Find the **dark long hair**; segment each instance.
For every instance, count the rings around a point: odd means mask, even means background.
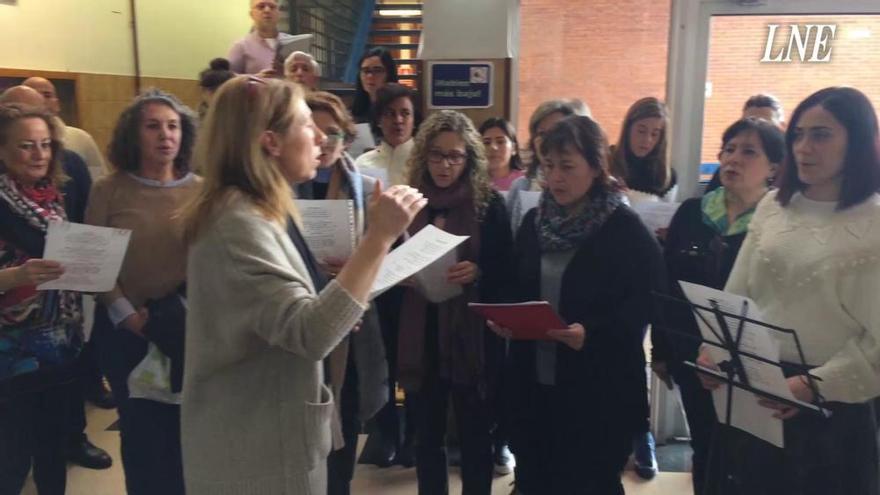
[[[513,150],[517,152],[511,156],[509,166],[511,170],[522,170],[522,161],[519,152],[519,146],[515,131],[511,123],[504,118],[496,117],[491,117],[482,123],[478,130],[481,136],[490,129],[497,128],[501,130],[511,141],[513,146]]]
[[[143,115],[143,111],[146,105],[156,103],[168,106],[179,115],[181,130],[181,139],[179,151],[174,160],[174,168],[177,176],[182,176],[190,171],[190,163],[196,136],[196,118],[192,111],[173,95],[157,89],[150,89],[135,99],[120,115],[115,126],[111,141],[108,146],[108,159],[116,169],[134,172],[140,168],[141,152],[139,130]]]
[[[667,148],[669,119],[666,107],[659,99],[652,97],[646,97],[636,101],[628,110],[623,123],[618,141],[611,158],[610,170],[614,176],[626,182],[630,180],[633,173],[627,159],[628,155],[632,156],[629,139],[630,131],[632,127],[637,121],[648,118],[659,118],[663,120],[663,129],[655,147],[646,158],[650,164],[650,176],[653,182],[652,189],[656,191],[666,191],[672,179],[672,173],[667,157]]]
[[[828,87],[814,93],[801,102],[792,114],[789,126],[786,131],[786,158],[777,182],[779,190],[776,197],[782,206],[787,206],[796,192],[803,191],[807,185],[800,180],[793,151],[793,146],[801,116],[805,111],[816,106],[820,106],[834,117],[847,131],[847,147],[842,170],[841,190],[837,205],[839,211],[858,204],[880,190],[880,138],[878,138],[878,121],[876,113],[869,99],[857,89],[846,87]]]
[[[354,101],[352,107],[352,113],[355,118],[362,121],[367,121],[370,117],[370,110],[371,104],[369,95],[363,87],[360,74],[360,69],[361,65],[367,58],[374,57],[379,57],[386,71],[386,83],[394,83],[398,82],[397,65],[389,50],[383,47],[374,47],[366,52],[360,59],[358,63],[358,74],[356,80],[356,91]]]

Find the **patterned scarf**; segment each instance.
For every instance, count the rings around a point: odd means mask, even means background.
[[[750,208],[742,213],[730,224],[727,213],[727,208],[725,196],[725,188],[721,186],[703,196],[701,202],[701,206],[703,223],[710,227],[718,234],[724,236],[730,236],[745,233],[755,211],[755,207]]]
[[[538,234],[540,248],[542,253],[567,251],[573,249],[599,229],[621,204],[626,204],[625,195],[618,191],[609,191],[598,194],[593,197],[589,196],[579,205],[569,212],[556,201],[550,192],[545,190],[541,196],[535,221]]]
[[[484,395],[487,391],[487,377],[485,373],[484,334],[483,321],[474,313],[467,308],[467,302],[478,302],[478,291],[473,283],[463,287],[463,294],[437,305],[438,354],[440,375],[456,384],[474,386]],[[408,230],[411,235],[418,232],[430,222],[432,214],[445,214],[444,231],[457,235],[467,235],[471,237],[457,248],[458,260],[478,262],[480,247],[480,224],[475,213],[472,186],[463,176],[455,185],[445,189],[438,188],[429,183],[421,185],[419,189],[428,199],[428,206],[417,215]],[[406,289],[401,310],[398,352],[399,381],[406,391],[418,391],[422,386],[425,374],[425,354],[428,301],[416,289]]]
[[[25,286],[6,291],[0,298],[0,380],[8,376],[36,370],[47,364],[58,364],[76,355],[80,347],[82,317],[80,293],[65,291],[37,291],[35,286]],[[19,266],[29,259],[41,257],[49,221],[66,220],[62,196],[47,178],[30,187],[25,187],[6,174],[0,174],[0,268]]]

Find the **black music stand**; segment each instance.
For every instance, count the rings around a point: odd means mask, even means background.
[[[832,414],[825,407],[825,402],[820,393],[816,384],[817,378],[810,375],[801,344],[795,331],[756,320],[748,317],[748,303],[744,301],[739,314],[728,313],[719,307],[718,301],[710,298],[708,307],[662,293],[654,292],[654,296],[659,299],[688,307],[697,319],[701,320],[713,333],[717,342],[677,330],[663,327],[658,329],[664,332],[725,350],[729,354],[730,359],[717,364],[723,374],[710,371],[691,362],[683,362],[698,373],[708,376],[725,384],[727,397],[723,423],[728,429],[732,427],[733,393],[734,387],[750,392],[758,396],[799,409],[801,413],[818,414],[826,418]],[[740,346],[746,322],[792,338],[798,351],[799,363],[786,363],[785,367],[792,369],[805,376],[815,399],[815,405],[780,397],[751,385],[742,360],[744,356],[779,368],[782,373],[783,364],[759,355],[742,350]],[[725,471],[718,481],[721,485],[716,493],[724,495],[730,492],[727,485],[733,478]],[[717,324],[717,329],[710,324],[704,312],[710,313]],[[723,458],[724,448],[720,464],[722,472],[726,469],[726,463]],[[737,328],[731,329],[727,318],[733,318]]]

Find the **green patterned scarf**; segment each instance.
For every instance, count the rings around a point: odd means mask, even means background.
[[[727,236],[745,233],[756,209],[753,207],[740,214],[731,224],[728,219],[725,197],[725,187],[719,187],[703,196],[701,204],[703,222],[714,230],[720,235]]]

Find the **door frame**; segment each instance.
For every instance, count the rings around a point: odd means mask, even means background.
[[[671,150],[671,162],[675,167],[678,179],[678,199],[693,197],[699,193],[699,170],[705,100],[705,88],[707,73],[711,16],[727,15],[831,15],[880,14],[880,3],[876,0],[792,0],[756,0],[757,5],[741,5],[737,0],[671,0],[666,102],[670,112],[671,124],[670,140]]]

